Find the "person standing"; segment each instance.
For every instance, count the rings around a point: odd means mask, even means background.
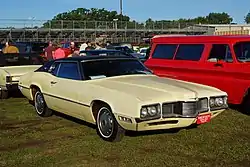
[[[51,60],[53,60],[54,55],[55,51],[55,47],[54,47],[52,42],[50,40],[49,45],[45,50],[45,55],[46,59],[50,61]]]
[[[70,42],[70,49],[71,53],[69,54],[73,54],[77,49],[75,45],[75,42]]]
[[[3,53],[6,54],[10,54],[8,53],[12,54],[15,53],[19,53],[19,49],[15,46],[11,43],[13,42],[8,41],[10,42],[6,42],[5,47],[3,49]]]
[[[65,58],[66,55],[65,54],[64,50],[62,48],[62,44],[58,44],[57,47],[57,49],[55,50],[53,58],[54,60],[57,59]]]
[[[110,49],[110,50],[114,49],[114,48],[109,40],[108,42],[107,40],[106,45],[106,49]]]
[[[88,42],[87,40],[87,44],[88,46],[84,49],[87,50],[94,50],[94,48],[89,40]]]
[[[87,43],[83,43],[82,45],[81,43],[80,50],[80,51],[84,50],[88,47]]]

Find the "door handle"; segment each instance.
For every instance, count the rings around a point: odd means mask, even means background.
[[[217,63],[213,65],[216,67],[223,67],[223,64]]]
[[[58,82],[54,81],[49,82],[52,84],[56,84]]]

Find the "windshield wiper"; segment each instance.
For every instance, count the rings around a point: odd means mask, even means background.
[[[149,74],[153,74],[149,71],[139,70],[133,70],[129,71],[126,71],[123,73],[128,74],[144,74],[148,75]]]

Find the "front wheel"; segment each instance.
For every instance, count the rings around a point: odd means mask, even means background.
[[[119,125],[109,107],[101,107],[98,112],[97,117],[96,123],[97,125],[97,132],[100,137],[106,141],[115,142],[121,141],[125,133],[125,130]]]
[[[43,94],[39,91],[38,90],[35,94],[34,99],[34,103],[35,109],[38,115],[42,117],[48,117],[52,115],[53,114],[52,110],[48,108],[43,96]]]

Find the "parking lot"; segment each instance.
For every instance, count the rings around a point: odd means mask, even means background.
[[[227,110],[209,123],[193,129],[183,129],[176,133],[172,131],[162,131],[139,133],[129,132],[121,142],[115,143],[105,142],[98,137],[94,128],[81,121],[73,119],[63,115],[57,114],[49,118],[42,118],[36,115],[35,111],[25,98],[12,98],[0,101],[0,166],[26,166],[90,166],[188,166],[249,166],[250,162],[250,117],[234,110]]]

